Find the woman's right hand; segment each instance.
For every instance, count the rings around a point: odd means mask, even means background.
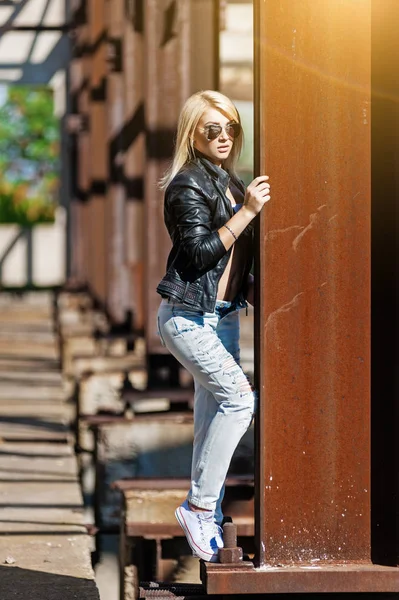
[[[247,186],[244,202],[244,207],[255,217],[261,210],[266,202],[270,201],[270,185],[268,182],[269,176],[258,176]]]

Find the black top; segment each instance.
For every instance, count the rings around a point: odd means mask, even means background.
[[[245,191],[244,184],[239,180],[230,176],[228,172],[217,166],[201,154],[185,165],[169,184],[165,192],[164,214],[165,222],[173,244],[167,263],[167,271],[157,288],[158,293],[194,308],[208,312],[214,312],[219,281],[229,260],[231,248],[227,251],[219,236],[218,231],[233,215],[233,208],[226,194],[229,184],[243,199]],[[245,305],[246,286],[253,259],[253,226],[251,222],[241,234],[237,242],[245,246],[244,251],[247,257],[241,290],[238,301]]]

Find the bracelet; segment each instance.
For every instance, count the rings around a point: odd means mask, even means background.
[[[228,230],[234,238],[236,241],[238,238],[232,229],[226,224],[224,224],[224,227],[228,229]]]

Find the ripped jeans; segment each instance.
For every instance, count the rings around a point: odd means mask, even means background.
[[[191,478],[191,487],[187,499],[197,507],[215,511],[215,520],[221,522],[223,517],[221,507],[224,491],[224,483],[233,454],[240,440],[250,425],[255,408],[255,394],[239,363],[240,358],[239,339],[239,312],[231,302],[217,301],[215,311],[211,313],[189,308],[185,305],[163,299],[158,312],[158,331],[162,342],[175,357],[193,376],[195,388],[194,401],[194,436]]]

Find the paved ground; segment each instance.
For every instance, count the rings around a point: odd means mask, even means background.
[[[0,295],[0,565],[0,600],[98,600],[98,593],[93,577],[90,558],[91,542],[83,525],[82,501],[77,475],[76,464],[68,428],[71,408],[64,401],[55,340],[52,330],[51,296],[30,294],[22,299],[7,295]]]

